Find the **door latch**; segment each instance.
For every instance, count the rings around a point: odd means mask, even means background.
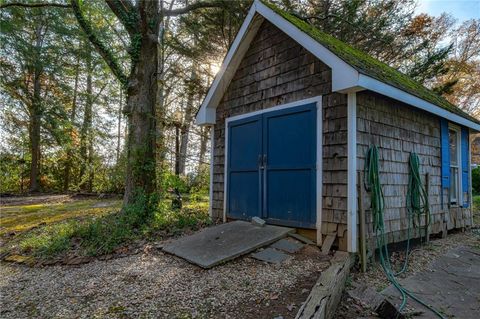
[[[262,159],[262,155],[260,153],[258,156],[258,163],[259,169],[263,169],[264,168]]]

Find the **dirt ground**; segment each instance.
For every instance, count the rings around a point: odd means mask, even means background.
[[[2,262],[0,266],[0,318],[7,318],[162,318],[274,318],[280,316],[284,318],[293,318],[321,272],[329,266],[328,258],[321,256],[317,247],[307,246],[280,265],[264,263],[247,256],[209,270],[204,270],[181,259],[166,254],[151,246],[147,246],[140,254],[104,261],[98,260],[78,266],[65,266],[31,267]]]
[[[322,271],[328,267],[330,257],[321,255],[317,247],[307,246],[279,265],[270,264],[258,261],[248,255],[209,270],[204,270],[179,258],[161,252],[162,241],[136,242],[134,250],[78,261],[72,265],[35,263],[33,268],[24,263],[0,261],[0,318],[199,318],[293,318]],[[67,195],[40,195],[42,196],[2,198],[1,202],[0,237],[6,243],[12,243],[17,238],[38,228],[75,218],[88,218],[117,209],[120,204],[119,200],[108,198],[80,198]]]

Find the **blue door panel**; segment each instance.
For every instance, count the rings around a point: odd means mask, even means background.
[[[230,169],[235,171],[240,170],[257,170],[258,164],[258,156],[261,152],[261,117],[252,118],[250,118],[246,121],[236,122],[230,125],[229,136],[230,140],[229,159]]]
[[[258,157],[262,152],[262,116],[255,116],[246,119],[233,122],[229,124],[228,129],[229,146],[228,150],[227,187],[227,200],[226,213],[229,218],[242,219],[249,219],[254,216],[260,216],[261,202],[261,176],[258,164]]]
[[[228,216],[231,218],[248,220],[250,218],[254,216],[259,216],[260,201],[259,190],[259,176],[258,172],[232,172],[229,177],[230,179],[230,184],[228,206]]]
[[[229,123],[228,128],[227,199],[226,212],[228,217],[238,219],[249,219],[254,216],[259,216],[266,219],[270,223],[294,227],[314,228],[316,223],[316,103],[270,112]]]
[[[282,221],[287,225],[310,228],[315,225],[316,220],[314,194],[312,191],[312,185],[315,180],[314,172],[310,170],[272,170],[268,172],[267,181],[267,193],[268,221]]]
[[[312,132],[312,113],[309,109],[291,114],[281,114],[274,116],[268,116],[264,122],[267,126],[265,131],[268,132],[268,144],[266,144],[266,154],[268,154],[269,159],[268,163],[270,167],[301,167],[311,165],[315,153],[314,140],[315,136]]]
[[[315,181],[316,171],[316,105],[312,103],[304,106],[266,113],[263,120],[263,148],[267,156],[264,174],[263,215],[268,221],[291,226],[310,228],[315,228],[316,204],[316,185]]]

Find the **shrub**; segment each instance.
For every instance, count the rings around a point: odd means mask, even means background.
[[[480,195],[480,166],[473,169],[472,170],[472,188],[473,194]]]

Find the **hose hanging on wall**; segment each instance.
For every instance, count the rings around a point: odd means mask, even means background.
[[[428,232],[428,228],[431,220],[429,205],[428,194],[421,181],[419,169],[419,159],[416,153],[412,152],[410,155],[409,166],[410,171],[408,188],[407,195],[407,207],[409,215],[413,218],[417,218],[416,219],[417,226],[421,224],[420,219],[421,215],[425,214],[426,218],[425,226],[425,235],[427,236]]]
[[[391,283],[399,292],[402,298],[402,302],[399,308],[400,313],[405,306],[407,301],[407,295],[430,310],[440,318],[445,319],[442,314],[419,299],[415,295],[405,288],[397,281],[396,276],[402,273],[407,269],[411,232],[410,230],[413,225],[413,217],[425,213],[429,216],[427,220],[430,221],[430,215],[427,193],[421,182],[419,170],[419,162],[418,157],[414,152],[410,156],[409,164],[410,170],[410,175],[407,196],[407,203],[409,226],[408,224],[407,247],[406,256],[404,264],[402,268],[398,273],[394,271],[390,262],[390,255],[388,249],[385,231],[384,216],[384,197],[379,176],[379,161],[378,148],[375,146],[371,146],[366,154],[365,167],[365,177],[364,184],[371,197],[371,209],[373,217],[373,226],[381,265],[385,273],[387,278]],[[429,222],[424,226],[427,228]]]

